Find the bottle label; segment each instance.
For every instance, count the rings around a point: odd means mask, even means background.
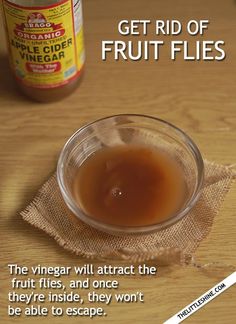
[[[5,17],[5,25],[8,37],[11,65],[18,80],[22,81],[25,85],[38,88],[52,88],[64,85],[78,77],[83,66],[84,60],[83,26],[82,15],[82,5],[81,0],[63,0],[53,5],[49,5],[45,7],[26,7],[13,4],[6,0],[4,0],[3,5]]]

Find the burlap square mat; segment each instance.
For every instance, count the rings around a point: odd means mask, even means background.
[[[51,236],[64,248],[78,255],[89,258],[122,259],[134,262],[139,262],[157,258],[162,258],[170,260],[178,259],[182,260],[191,255],[197,248],[202,240],[209,234],[213,221],[219,210],[224,198],[228,191],[235,175],[231,168],[206,161],[204,161],[205,165],[205,182],[201,197],[190,213],[177,223],[171,227],[153,234],[141,235],[113,236],[99,231],[76,219],[68,209],[63,200],[57,182],[55,174],[43,185],[32,202],[20,213],[24,220],[28,222],[32,225],[44,231]]]

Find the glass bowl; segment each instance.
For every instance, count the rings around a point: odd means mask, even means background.
[[[163,120],[149,116],[133,114],[123,114],[103,118],[82,127],[72,135],[65,145],[61,152],[58,162],[57,169],[57,177],[59,186],[64,200],[68,207],[78,219],[97,229],[110,234],[124,235],[127,234],[142,234],[154,232],[161,230],[170,226],[182,219],[193,207],[200,195],[204,179],[204,166],[202,157],[195,143],[183,131],[171,124]],[[108,224],[98,220],[86,214],[78,202],[73,198],[72,185],[76,172],[83,162],[92,154],[101,148],[125,144],[150,145],[167,153],[178,163],[182,170],[187,189],[186,198],[182,206],[178,211],[163,222],[145,226],[120,226]]]

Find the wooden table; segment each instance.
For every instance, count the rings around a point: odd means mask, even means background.
[[[85,35],[87,56],[85,77],[82,84],[74,94],[61,102],[46,104],[32,102],[18,92],[8,69],[6,57],[6,50],[3,44],[3,30],[0,31],[1,48],[0,57],[0,112],[1,120],[0,135],[1,211],[0,215],[1,243],[1,263],[3,267],[1,271],[1,318],[4,323],[16,323],[6,315],[7,295],[9,288],[9,278],[7,264],[12,262],[28,266],[40,264],[56,266],[83,265],[87,261],[65,251],[43,232],[35,229],[22,220],[19,213],[31,200],[39,188],[55,169],[59,152],[68,137],[83,124],[107,115],[122,113],[143,113],[153,115],[168,120],[186,131],[196,142],[207,159],[224,164],[234,164],[236,160],[235,142],[236,138],[235,78],[236,62],[235,26],[236,2],[232,0],[164,1],[154,1],[128,0],[124,1],[86,0],[84,6]],[[227,57],[223,62],[184,62],[181,58],[174,63],[164,56],[157,62],[116,62],[110,59],[106,62],[101,61],[101,40],[112,39],[120,39],[116,28],[118,21],[124,19],[178,19],[184,22],[191,19],[209,19],[211,23],[206,34],[202,39],[225,40]],[[130,292],[143,291],[145,295],[145,304],[112,305],[106,308],[108,317],[95,320],[99,322],[136,323],[161,323],[212,287],[231,272],[229,268],[206,274],[193,266],[160,269],[156,278],[122,278],[120,282],[122,292]],[[236,189],[234,185],[226,198],[209,236],[203,241],[196,254],[197,262],[207,263],[215,261],[236,266],[235,201]],[[233,287],[188,319],[186,323],[236,323],[235,297],[236,287]],[[36,318],[34,322],[53,323],[65,323],[67,318]],[[89,319],[68,319],[72,323],[86,323]],[[17,323],[31,323],[33,319],[18,318]],[[185,36],[192,43],[197,39]],[[121,263],[110,261],[114,266]]]

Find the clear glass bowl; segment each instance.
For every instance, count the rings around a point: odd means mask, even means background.
[[[183,218],[192,208],[199,198],[204,179],[204,167],[203,160],[198,148],[188,135],[173,125],[163,120],[149,116],[129,114],[110,116],[91,123],[81,128],[71,136],[63,148],[58,161],[57,172],[57,177],[60,189],[65,202],[74,215],[87,224],[99,230],[112,234],[142,234],[155,232],[170,226]],[[87,215],[78,202],[74,199],[72,189],[72,183],[77,170],[87,157],[103,147],[108,147],[120,144],[132,144],[149,145],[162,150],[172,156],[182,169],[187,188],[187,193],[186,198],[181,209],[167,220],[163,222],[145,226],[117,226],[104,223]]]

